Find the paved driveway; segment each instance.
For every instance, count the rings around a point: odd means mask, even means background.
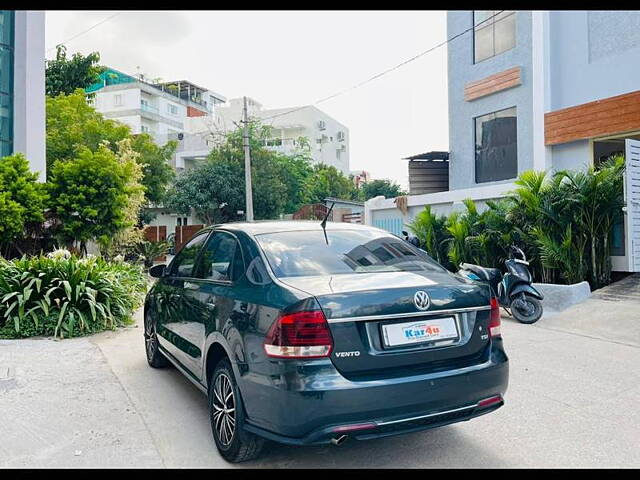
[[[399,437],[363,442],[349,441],[340,447],[294,447],[269,444],[260,459],[241,466],[268,467],[640,467],[640,321],[640,299],[610,301],[596,297],[557,316],[543,319],[531,327],[505,318],[502,330],[510,360],[511,378],[505,406],[494,413],[463,423]],[[113,467],[229,467],[215,451],[208,422],[206,398],[174,369],[154,370],[146,366],[141,327],[105,333],[89,339],[8,341],[0,341],[0,467],[26,466]]]

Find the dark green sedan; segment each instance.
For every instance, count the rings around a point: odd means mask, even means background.
[[[157,265],[149,272],[158,279],[145,301],[145,340],[148,363],[154,368],[172,364],[208,396],[212,432],[220,454],[233,463],[257,457],[265,439],[296,445],[331,443],[338,445],[350,438],[361,440],[415,431],[471,419],[501,407],[508,382],[508,359],[503,349],[498,306],[487,287],[448,272],[424,252],[400,238],[377,228],[343,223],[295,222],[228,223],[201,230],[179,251],[168,266]]]

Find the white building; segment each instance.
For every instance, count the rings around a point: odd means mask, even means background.
[[[265,146],[272,150],[290,154],[303,147],[308,142],[313,163],[322,163],[333,166],[349,176],[349,131],[347,127],[314,106],[307,106],[272,109],[263,109],[261,104],[253,99],[247,98],[249,118],[261,120],[261,124],[271,126],[271,138],[265,141]],[[243,98],[233,98],[225,105],[217,108],[214,116],[203,119],[194,119],[190,122],[192,135],[212,139],[211,134],[227,132],[238,128],[243,115]],[[197,158],[199,150],[194,146],[190,151],[194,156],[188,158]]]
[[[40,181],[45,181],[46,164],[45,143],[45,50],[44,36],[45,28],[45,14],[41,11],[19,11],[1,10],[0,16],[0,155],[4,156],[18,152],[23,153],[28,160],[32,171],[38,172]]]
[[[91,94],[91,101],[95,108],[106,117],[120,121],[130,126],[134,134],[146,132],[153,136],[156,141],[163,143],[185,131],[185,123],[188,118],[212,115],[217,105],[227,100],[221,95],[187,81],[159,82],[152,82],[142,76],[138,78],[125,74],[114,69],[109,69],[100,75],[100,81],[86,89],[87,94]]]

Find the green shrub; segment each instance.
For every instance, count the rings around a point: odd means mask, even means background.
[[[93,333],[130,323],[132,312],[142,304],[147,287],[147,281],[141,267],[121,262],[108,262],[98,257],[79,258],[61,250],[47,256],[25,257],[11,261],[0,259],[0,337],[16,338],[37,335],[53,335],[62,338]]]

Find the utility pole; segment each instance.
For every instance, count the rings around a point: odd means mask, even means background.
[[[246,194],[246,220],[251,223],[254,219],[253,214],[252,185],[251,172],[251,161],[249,139],[247,103],[247,99],[245,95],[243,98],[244,103],[243,112],[243,122],[244,126],[243,133],[243,141],[245,161],[245,172]]]

